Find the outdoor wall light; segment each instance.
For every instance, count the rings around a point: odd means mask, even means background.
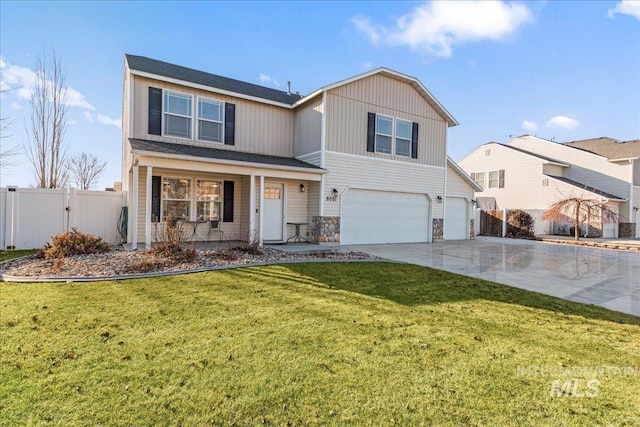
[[[305,184],[300,184],[299,188],[300,190],[300,192],[305,192],[306,190],[305,186],[303,185]]]
[[[438,195],[436,198],[439,203],[441,203],[443,200],[442,196]]]
[[[336,196],[338,195],[338,190],[335,188],[333,188],[332,191],[333,195]]]

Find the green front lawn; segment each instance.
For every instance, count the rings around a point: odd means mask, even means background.
[[[640,318],[568,302],[476,279],[411,265],[380,263],[321,263],[247,268],[173,277],[113,282],[53,284],[0,284],[0,425],[120,426],[279,425],[638,425],[640,376]],[[636,367],[636,375],[582,376],[559,374],[526,376],[517,367]],[[577,381],[571,396],[551,397],[551,385],[555,379]],[[596,397],[578,397],[587,391]]]

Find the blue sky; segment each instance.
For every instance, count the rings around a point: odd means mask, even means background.
[[[457,161],[480,144],[490,141],[507,142],[511,136],[528,133],[563,142],[606,135],[621,140],[640,139],[640,1],[500,2],[156,2],[24,2],[0,1],[0,45],[2,89],[12,89],[1,97],[0,113],[13,124],[2,141],[2,150],[24,143],[24,121],[29,115],[29,82],[37,55],[55,49],[62,60],[70,90],[69,124],[66,136],[70,154],[87,151],[109,162],[97,188],[104,188],[120,180],[122,86],[124,53],[131,53],[285,90],[287,81],[292,81],[292,89],[306,95],[319,87],[382,66],[417,77],[461,124],[449,130],[448,152]],[[27,187],[35,182],[25,156],[14,157],[16,164],[1,171],[0,184]]]

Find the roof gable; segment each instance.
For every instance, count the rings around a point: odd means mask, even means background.
[[[154,76],[163,79],[168,79],[180,82],[187,82],[208,88],[214,89],[232,94],[240,94],[249,97],[283,104],[292,105],[301,98],[301,96],[270,88],[221,76],[141,56],[126,54],[126,61],[133,74],[148,75]]]
[[[459,124],[457,121],[427,89],[418,79],[389,69],[383,67],[324,86],[320,88],[296,102],[294,106],[296,107],[305,103],[309,100],[320,94],[350,83],[376,75],[380,75],[398,80],[410,84],[447,123],[449,127],[455,126]]]

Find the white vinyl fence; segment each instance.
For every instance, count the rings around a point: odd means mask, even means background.
[[[4,187],[0,189],[0,249],[4,250],[8,248],[21,249],[41,248],[54,235],[70,230],[75,227],[78,231],[102,237],[108,243],[119,243],[121,239],[118,230],[118,221],[122,207],[126,205],[126,193],[117,192],[65,189],[44,189]]]

